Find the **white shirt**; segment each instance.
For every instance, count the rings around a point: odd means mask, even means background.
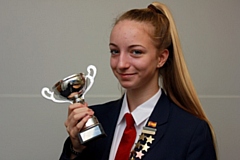
[[[146,101],[140,105],[131,113],[133,117],[135,122],[135,126],[137,134],[135,141],[136,144],[142,131],[142,129],[146,124],[157,102],[161,95],[161,89],[159,89],[159,90],[156,94]],[[126,121],[124,117],[125,113],[130,113],[127,102],[126,96],[127,92],[124,96],[124,97],[120,113],[118,119],[113,139],[109,157],[109,160],[114,160],[117,150],[123,134],[124,130],[126,126]]]

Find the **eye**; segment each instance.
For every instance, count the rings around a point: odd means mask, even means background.
[[[110,53],[113,55],[115,55],[119,53],[119,50],[115,49],[110,49]]]
[[[137,55],[139,55],[143,53],[141,50],[132,50],[132,54]]]

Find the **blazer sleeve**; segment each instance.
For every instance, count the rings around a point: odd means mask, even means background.
[[[216,160],[216,152],[214,147],[212,135],[210,129],[208,125],[205,121],[201,121],[197,127],[193,135],[190,143],[186,160]]]
[[[71,155],[70,147],[71,141],[69,137],[68,137],[65,142],[63,148],[63,150],[59,159],[60,160],[71,160],[73,159],[70,159],[70,153]],[[76,158],[74,160],[77,160],[77,156]]]

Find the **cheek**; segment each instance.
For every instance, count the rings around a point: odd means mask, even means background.
[[[142,73],[146,74],[150,73],[151,74],[156,71],[157,67],[157,63],[156,59],[144,59],[146,60],[135,63],[135,67],[140,71],[142,71]]]
[[[145,69],[150,68],[148,67],[152,65],[152,61],[146,60],[147,59],[143,60],[139,61],[140,60],[134,61],[132,63],[134,67],[135,65],[135,68],[138,68],[140,70],[147,70]]]
[[[110,58],[110,66],[112,69],[116,68],[116,61],[112,58]]]

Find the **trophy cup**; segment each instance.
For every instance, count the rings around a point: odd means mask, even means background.
[[[42,90],[42,96],[57,103],[62,103],[66,102],[73,103],[84,103],[84,97],[93,84],[95,75],[96,75],[96,67],[92,65],[89,65],[87,69],[88,73],[85,77],[84,73],[74,74],[63,79],[56,83],[52,88],[53,92],[51,92],[48,88],[44,87]],[[107,136],[106,135],[101,125],[95,116],[92,116],[85,124],[85,125],[78,135],[81,144],[85,144],[90,141],[103,137]],[[58,99],[54,98],[58,96]]]

